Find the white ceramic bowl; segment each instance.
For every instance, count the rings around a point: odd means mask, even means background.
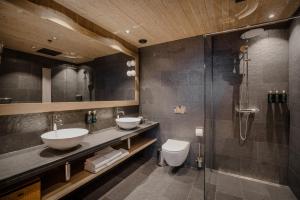
[[[140,118],[132,117],[126,117],[122,118],[117,118],[116,121],[117,124],[120,128],[128,130],[131,129],[135,128],[139,125],[141,120]]]
[[[87,129],[75,128],[72,128],[68,129],[59,129],[61,130],[47,132],[41,135],[41,138],[42,140],[48,147],[59,150],[64,150],[69,149],[76,146],[80,144],[80,143],[83,139],[85,135],[87,135],[89,131]]]

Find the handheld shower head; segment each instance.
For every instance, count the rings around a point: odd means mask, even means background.
[[[244,53],[248,50],[248,46],[246,45],[244,45],[240,47],[240,52]]]

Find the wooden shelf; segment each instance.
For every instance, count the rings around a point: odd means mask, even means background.
[[[140,137],[138,136],[139,137],[132,138],[132,141],[131,148],[128,150],[130,154],[117,161],[111,165],[106,168],[95,174],[91,173],[87,171],[83,170],[75,174],[71,177],[70,181],[66,182],[60,182],[53,185],[47,188],[43,191],[41,192],[43,193],[42,200],[56,200],[61,198],[66,195],[85,184],[96,178],[111,169],[129,158],[144,149],[157,141],[157,139]],[[116,146],[119,147],[123,147],[124,144],[123,144]]]

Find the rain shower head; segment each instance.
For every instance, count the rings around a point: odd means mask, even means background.
[[[240,51],[243,53],[244,53],[248,50],[248,46],[246,45],[244,45],[240,47]]]
[[[253,29],[246,32],[242,34],[240,38],[243,39],[250,39],[257,36],[262,35],[264,33],[264,29],[263,28],[259,28],[257,29]]]

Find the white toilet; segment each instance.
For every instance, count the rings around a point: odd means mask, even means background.
[[[164,159],[169,166],[176,167],[182,165],[186,159],[189,151],[190,146],[190,142],[177,140],[169,139],[162,145],[162,155]]]

